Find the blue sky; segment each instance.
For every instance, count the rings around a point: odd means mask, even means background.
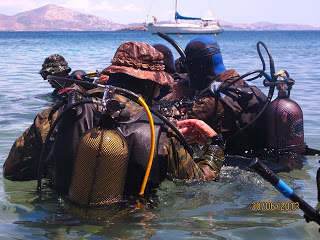
[[[266,21],[266,22],[286,24],[292,23],[297,24],[305,24],[320,27],[320,19],[319,14],[320,4],[320,0],[305,0],[301,1],[295,0],[218,0],[179,0],[178,7],[179,13],[184,16],[209,17],[213,16],[217,19],[235,23],[252,23]],[[114,22],[126,24],[129,23],[141,23],[147,21],[152,21],[152,16],[155,15],[159,21],[165,21],[169,20],[173,21],[175,0],[27,0],[11,0],[7,1],[0,1],[0,13],[11,16],[18,13],[34,9],[49,4],[53,4],[68,8],[78,12],[90,14],[101,17]]]

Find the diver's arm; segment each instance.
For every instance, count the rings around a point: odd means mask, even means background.
[[[216,145],[211,145],[211,148],[209,146],[201,158],[193,159],[178,140],[173,136],[165,143],[165,148],[167,152],[168,162],[168,172],[171,174],[173,178],[184,179],[197,179],[214,180],[218,178],[224,157],[223,149]],[[217,136],[216,132],[201,120],[193,119],[181,121],[177,123],[178,127],[181,127],[180,131],[187,137],[189,137],[189,141],[201,143],[202,145],[203,141],[211,142],[212,137]],[[195,136],[190,136],[193,134]]]
[[[197,119],[202,120],[206,123],[212,128],[217,130],[220,129],[219,123],[223,117],[224,115],[224,109],[222,104],[221,101],[217,101],[214,97],[205,97],[207,98],[202,98],[197,100],[190,111],[187,112],[186,117],[186,118],[191,119]]]
[[[221,147],[217,147],[208,149],[200,158],[194,159],[189,154],[184,147],[176,137],[171,137],[165,143],[165,156],[167,159],[167,171],[170,178],[183,179],[193,179],[216,180],[219,176],[220,172],[224,158],[224,153]]]
[[[199,158],[198,158],[193,161],[196,161],[198,166],[201,168],[204,173],[206,177],[206,180],[217,180],[218,178],[225,158],[223,149],[220,145],[210,144],[210,146],[206,148],[206,150],[203,155]]]
[[[7,179],[14,181],[22,181],[33,180],[37,178],[37,168],[40,156],[41,149],[41,145],[36,137],[35,132],[35,127],[33,123],[23,134],[22,136],[16,139],[3,166],[3,176]]]
[[[201,157],[194,160],[204,173],[206,177],[206,180],[215,180],[218,176],[220,172],[224,158],[224,154],[221,143],[223,143],[222,135],[218,134],[207,124],[204,121],[196,119],[186,119],[188,120],[183,120],[176,123],[182,133],[189,143],[197,143],[203,146],[203,149],[205,149],[204,153]]]
[[[16,140],[13,145],[3,166],[3,176],[7,179],[14,181],[24,181],[33,180],[37,179],[37,174],[40,156],[40,155],[44,140],[49,129],[50,129],[50,125],[49,114],[52,108],[50,108],[45,110],[38,114],[34,120],[34,123],[24,132],[22,136],[17,139]]]

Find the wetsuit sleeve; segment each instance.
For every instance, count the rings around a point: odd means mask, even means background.
[[[186,117],[190,119],[191,118],[202,120],[208,124],[211,127],[217,131],[219,131],[220,127],[219,125],[222,118],[224,114],[224,110],[223,106],[221,102],[216,100],[214,97],[208,97],[206,98],[200,99],[196,101],[192,109],[193,110],[188,111]]]
[[[173,178],[182,179],[196,179],[215,180],[218,178],[222,165],[224,158],[224,154],[222,149],[218,147],[207,150],[201,157],[194,160],[190,155],[185,149],[183,145],[173,136],[167,139],[164,146],[168,164],[168,171],[169,175]]]
[[[48,132],[50,128],[50,122],[48,118],[51,108],[50,108],[38,114],[34,120],[34,123],[24,132],[22,136],[15,141],[3,166],[3,174],[5,178],[14,181],[22,181],[33,180],[37,179],[37,175],[38,167],[42,146]]]

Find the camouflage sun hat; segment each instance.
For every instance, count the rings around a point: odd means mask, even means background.
[[[120,73],[132,76],[136,78],[154,81],[162,85],[170,84],[173,83],[173,78],[168,74],[164,71],[165,67],[163,60],[164,57],[163,54],[150,45],[145,43],[139,42],[129,41],[120,45],[115,53],[114,57],[111,61],[112,65],[109,66],[102,71],[102,74],[111,74]]]
[[[58,54],[53,54],[45,59],[43,65],[42,63],[42,68],[39,72],[39,74],[41,74],[45,72],[47,72],[51,74],[57,73],[65,71],[69,73],[71,70],[71,68],[67,65],[69,64],[65,61],[64,57]]]

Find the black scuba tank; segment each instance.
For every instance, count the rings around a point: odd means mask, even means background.
[[[296,102],[289,98],[287,91],[280,90],[276,99],[269,104],[265,112],[266,126],[266,149],[273,149],[280,153],[283,152],[301,152],[305,149],[304,136],[303,119],[303,115],[302,111],[300,107]]]

